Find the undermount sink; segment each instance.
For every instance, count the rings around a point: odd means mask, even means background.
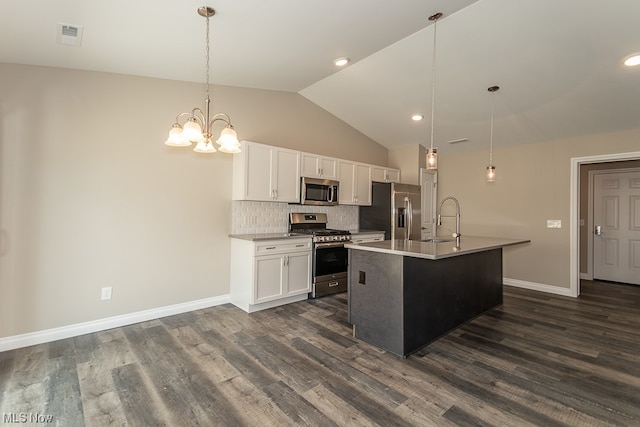
[[[451,242],[455,240],[456,239],[452,238],[442,237],[443,238],[437,237],[439,238],[433,238],[422,240],[420,241],[425,242],[439,243],[444,242]]]

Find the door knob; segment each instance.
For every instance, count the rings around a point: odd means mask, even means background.
[[[594,229],[594,234],[597,236],[599,236],[605,233],[602,231],[602,227],[600,225],[596,225]]]

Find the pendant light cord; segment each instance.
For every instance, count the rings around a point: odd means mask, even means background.
[[[493,159],[492,155],[493,147],[493,142],[494,122],[494,102],[495,92],[492,92],[492,98],[491,96],[492,102],[491,117],[491,121],[490,125],[491,129],[490,134],[490,159],[489,164],[493,166]]]
[[[433,152],[434,136],[434,128],[435,106],[435,90],[436,68],[436,46],[437,26],[437,22],[438,18],[434,18],[434,28],[433,47],[432,70],[432,85],[431,114],[431,123],[430,148]]]
[[[490,131],[490,158],[489,165],[492,166],[493,164],[493,147],[494,125],[494,115],[495,93],[501,88],[498,86],[492,86],[487,89],[491,94],[491,108]]]

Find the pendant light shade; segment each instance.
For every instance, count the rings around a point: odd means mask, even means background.
[[[169,146],[182,147],[189,146],[193,143],[185,139],[184,139],[182,134],[183,130],[182,126],[177,123],[175,123],[169,133],[169,137],[164,143]]]
[[[197,143],[196,147],[194,149],[195,152],[207,154],[208,153],[213,153],[217,151],[213,145],[213,144],[210,139],[208,140],[203,140]]]
[[[194,142],[198,143],[199,142],[203,142],[205,139],[200,126],[195,118],[191,118],[183,125],[182,138],[190,143]]]
[[[491,111],[490,132],[490,151],[489,164],[486,169],[486,181],[490,183],[495,182],[496,178],[496,169],[493,163],[493,148],[494,114],[494,94],[499,90],[499,86],[492,86],[487,89],[492,95]]]
[[[428,169],[437,169],[437,161],[438,163],[437,154],[437,148],[430,148],[427,154],[426,160],[427,168]]]
[[[486,178],[487,182],[495,182],[496,175],[495,170],[495,166],[489,165],[491,166],[487,166],[486,171]]]
[[[205,53],[206,75],[206,86],[205,107],[204,111],[197,107],[190,112],[179,113],[164,144],[179,147],[189,146],[196,142],[195,152],[202,153],[212,153],[217,151],[212,142],[212,134],[211,130],[215,122],[222,121],[225,125],[217,142],[220,146],[220,151],[226,153],[240,153],[240,144],[228,114],[218,113],[210,117],[209,72],[210,55],[209,50],[209,18],[215,15],[215,10],[207,6],[200,6],[197,13],[206,18],[206,48]],[[183,125],[179,122],[183,120]]]
[[[237,133],[235,131],[232,126],[228,125],[222,131],[220,136],[216,142],[220,145],[219,151],[225,153],[238,153],[241,151],[237,137]]]
[[[430,147],[427,154],[426,163],[427,169],[436,170],[438,167],[438,159],[437,148],[434,148],[434,129],[435,107],[435,90],[436,68],[436,47],[437,25],[437,21],[442,17],[442,13],[437,13],[429,17],[429,20],[434,22],[433,50],[432,51],[432,71],[431,94],[431,124]]]

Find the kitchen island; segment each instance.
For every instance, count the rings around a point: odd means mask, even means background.
[[[345,245],[349,250],[349,321],[353,325],[355,337],[404,357],[477,316],[502,304],[502,248],[529,242],[525,240],[464,236],[457,239],[448,239],[424,242],[420,241],[388,240],[377,242]]]

